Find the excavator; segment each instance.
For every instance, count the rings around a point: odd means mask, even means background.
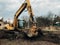
[[[30,6],[30,1],[29,0],[25,0],[24,2],[17,11],[15,15],[14,16],[14,20],[12,26],[10,24],[5,26],[6,31],[5,29],[5,31],[8,35],[8,38],[11,33],[12,33],[14,37],[15,34],[18,35],[21,33],[22,33],[28,37],[33,37],[39,35],[41,35],[42,34],[40,29],[37,28],[37,24],[34,20],[34,16],[31,5]],[[18,18],[21,14],[27,7],[28,14],[29,12],[29,17],[30,27],[28,28],[23,28],[23,27],[22,25],[22,29],[20,25],[21,21],[20,23],[21,19],[20,21]],[[19,32],[19,34],[16,33]],[[22,21],[24,22],[23,19]],[[22,24],[24,25],[23,22]],[[19,26],[20,26],[20,27],[19,28]],[[8,33],[9,33],[10,34],[8,34]],[[12,36],[11,35],[11,37],[12,37]]]
[[[33,18],[34,15],[32,11],[32,10],[29,0],[25,0],[25,1],[21,6],[16,13],[14,17],[14,24],[13,25],[15,30],[21,30],[26,33],[30,33],[26,35],[30,36],[28,37],[32,37],[33,35],[37,35],[39,33],[37,32],[36,31],[36,27],[37,29],[36,24],[34,20],[34,16]],[[18,28],[19,26],[18,27],[19,23],[18,18],[20,15],[25,9],[26,7],[30,16],[29,20],[31,25],[28,29],[24,29]]]

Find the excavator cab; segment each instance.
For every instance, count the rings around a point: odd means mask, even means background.
[[[25,21],[23,20],[18,20],[18,28],[23,29],[25,28]]]

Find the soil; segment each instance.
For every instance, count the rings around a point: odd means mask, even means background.
[[[56,36],[52,36],[46,35],[44,36],[31,38],[20,38],[12,40],[6,39],[7,38],[3,39],[1,37],[0,41],[0,45],[60,45],[60,35]]]

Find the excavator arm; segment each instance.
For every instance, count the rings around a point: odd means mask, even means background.
[[[31,20],[29,21],[33,23],[34,21],[32,10],[29,0],[25,0],[25,1],[21,6],[16,13],[14,17],[14,21],[13,25],[15,28],[18,27],[18,18],[20,15],[25,9],[26,7],[27,9],[27,10],[30,16],[29,20]]]
[[[34,17],[34,15],[32,11],[31,5],[29,0],[26,0],[27,4],[27,9],[30,16],[29,20],[33,23],[34,21],[33,15]]]

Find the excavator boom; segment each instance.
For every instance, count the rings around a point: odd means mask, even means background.
[[[18,25],[18,18],[20,14],[24,11],[27,5],[27,3],[23,3],[16,13],[14,17],[14,22],[13,25],[15,29]]]

